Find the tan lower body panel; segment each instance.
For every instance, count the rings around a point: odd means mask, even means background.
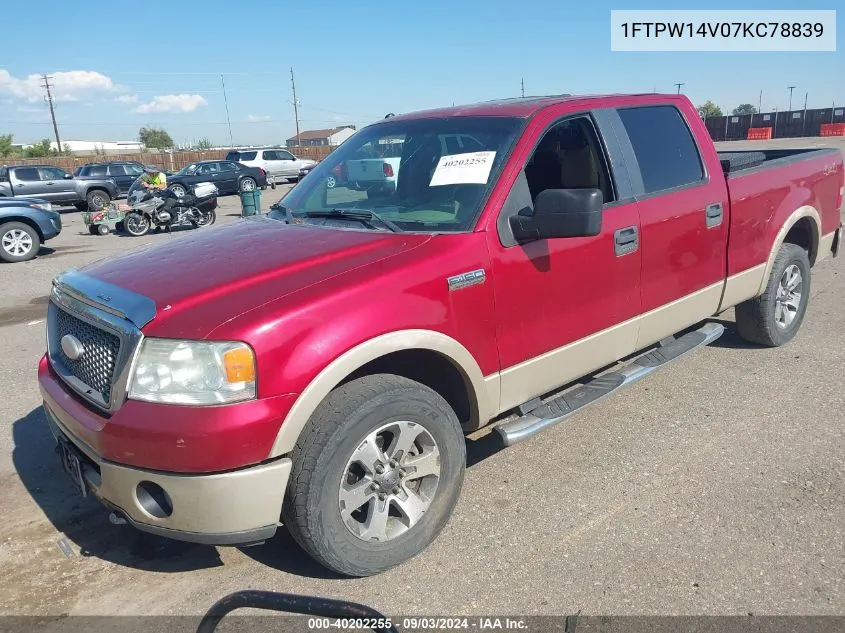
[[[719,308],[720,313],[758,295],[758,292],[766,270],[766,264],[760,264],[728,278],[725,287],[724,295]]]
[[[724,284],[720,282],[630,320],[504,370],[498,374],[501,387],[500,413],[591,373],[717,313]],[[487,377],[491,381],[496,375]]]
[[[243,532],[278,523],[283,499],[292,464],[289,459],[282,459],[268,464],[231,472],[206,475],[188,475],[155,473],[104,462],[100,464],[102,482],[97,494],[107,501],[123,510],[135,522],[176,531],[196,533],[220,533]],[[172,501],[173,511],[169,517],[161,519],[152,516],[142,508],[136,495],[137,485],[143,481],[149,481],[157,484],[165,490]]]

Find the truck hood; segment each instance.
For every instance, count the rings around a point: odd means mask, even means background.
[[[202,338],[223,323],[259,306],[348,271],[395,255],[415,247],[431,238],[427,235],[348,230],[305,225],[290,225],[261,215],[226,226],[200,228],[177,238],[161,237],[161,242],[116,258],[94,262],[78,272],[102,282],[128,290],[151,299],[155,304],[155,316],[144,329],[146,334],[166,337]]]

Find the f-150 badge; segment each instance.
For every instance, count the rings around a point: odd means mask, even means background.
[[[483,268],[447,278],[447,280],[450,291],[459,289],[485,282],[487,276]]]

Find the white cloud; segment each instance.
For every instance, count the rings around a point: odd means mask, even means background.
[[[162,95],[154,97],[150,102],[139,105],[134,111],[138,113],[185,113],[192,112],[201,107],[207,105],[207,101],[201,96],[197,94],[173,94],[169,95]]]
[[[251,114],[247,116],[247,122],[268,122],[272,120],[272,117],[267,115],[262,116],[258,115],[253,115]]]
[[[117,102],[126,104],[137,103],[139,99],[138,95],[133,94],[131,95],[123,95],[119,96],[114,99]]]
[[[77,101],[84,96],[99,92],[111,92],[115,90],[115,85],[111,78],[96,71],[82,70],[49,72],[52,94],[55,101]],[[7,70],[0,69],[0,92],[6,92],[19,99],[24,99],[30,102],[40,101],[45,95],[42,76],[37,74],[31,74],[24,78],[13,77]]]

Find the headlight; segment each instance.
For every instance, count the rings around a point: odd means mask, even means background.
[[[47,202],[43,203],[34,203],[30,204],[31,207],[41,209],[47,211],[52,211],[52,207],[51,203]]]
[[[218,405],[256,398],[256,375],[254,355],[250,347],[243,343],[228,342],[185,341],[169,339],[146,338],[139,353],[131,379],[128,397],[132,399],[153,402],[189,405]]]

